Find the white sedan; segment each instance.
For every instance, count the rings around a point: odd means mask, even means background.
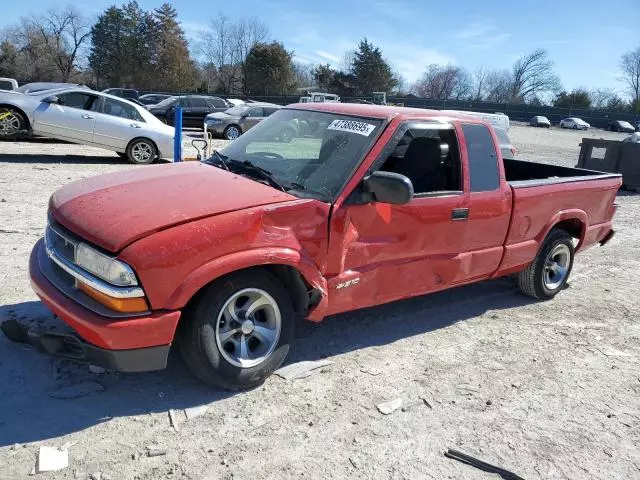
[[[143,107],[118,97],[80,87],[67,87],[30,93],[0,92],[0,138],[11,139],[26,134],[39,135],[102,148],[114,151],[134,164],[148,164],[159,158],[172,159],[175,129],[163,123]]]
[[[560,128],[569,128],[574,129],[587,130],[590,128],[590,124],[579,118],[575,117],[566,118],[561,120],[559,124]]]

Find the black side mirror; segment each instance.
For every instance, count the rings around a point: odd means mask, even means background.
[[[49,96],[43,99],[42,102],[50,104],[59,104],[60,102],[60,100],[58,96],[52,95],[53,96]]]
[[[364,178],[363,182],[364,190],[372,196],[372,200],[377,202],[395,204],[407,204],[412,198],[414,193],[413,186],[409,178],[403,175],[397,173],[381,171],[377,171]]]

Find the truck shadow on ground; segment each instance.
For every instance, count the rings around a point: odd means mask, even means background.
[[[76,164],[99,165],[130,165],[127,160],[116,155],[107,153],[103,156],[64,155],[53,154],[44,152],[41,154],[4,154],[0,154],[0,163],[31,164]],[[172,163],[164,160],[157,160],[154,164]]]
[[[125,374],[111,373],[96,375],[89,372],[88,367],[49,357],[20,344],[12,343],[0,333],[0,446],[45,440],[76,432],[119,417],[155,413],[213,403],[235,395],[252,394],[226,392],[206,386],[192,376],[176,351],[171,353],[167,371],[139,374]],[[526,305],[533,300],[518,294],[510,279],[490,281],[372,308],[330,317],[320,324],[301,322],[287,363],[325,358],[368,347],[389,344],[401,339],[424,334],[492,311]],[[19,304],[0,306],[0,321],[14,318],[27,323],[46,323],[52,320],[51,313],[39,302],[26,302]],[[67,399],[50,398],[51,393],[62,387],[87,382],[98,386],[98,391],[79,398]],[[284,380],[273,378],[267,382]]]

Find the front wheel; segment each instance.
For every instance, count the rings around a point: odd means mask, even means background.
[[[178,339],[182,355],[190,370],[200,379],[209,384],[231,390],[247,389],[258,386],[282,364],[288,352],[293,338],[295,317],[291,299],[282,283],[268,272],[252,270],[235,274],[210,284],[187,312]]]
[[[565,230],[553,229],[547,236],[538,253],[529,266],[517,274],[518,286],[524,294],[540,300],[551,299],[565,287],[572,269],[575,251],[572,238]]]
[[[129,144],[126,154],[130,163],[135,164],[147,164],[151,163],[156,159],[157,153],[155,145],[149,139],[136,139]]]
[[[238,138],[241,134],[240,128],[234,125],[230,125],[224,130],[223,134],[225,139],[230,140],[234,140]]]

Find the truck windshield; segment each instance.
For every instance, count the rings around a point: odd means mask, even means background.
[[[232,142],[205,163],[218,164],[221,156],[232,171],[235,165],[237,173],[252,173],[241,166],[248,164],[268,172],[274,181],[293,195],[314,198],[330,202],[335,198],[376,139],[382,127],[383,120],[347,116],[333,113],[288,109],[280,109]]]

